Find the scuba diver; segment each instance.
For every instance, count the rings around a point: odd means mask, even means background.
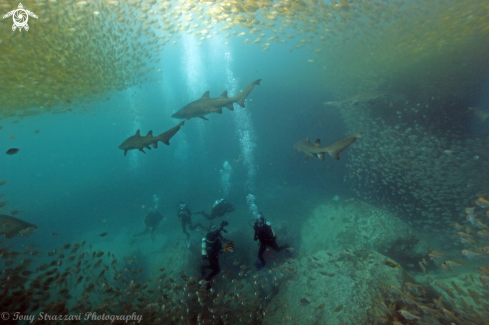
[[[221,222],[219,229],[215,224],[210,225],[209,231],[202,240],[202,260],[201,273],[202,279],[208,281],[207,285],[207,289],[210,289],[210,280],[220,272],[219,260],[218,253],[227,251],[233,252],[234,248],[233,244],[230,240],[226,239],[222,236],[221,232],[228,232],[223,228],[229,224],[225,220]],[[206,276],[206,270],[211,268],[212,272]],[[222,241],[229,243],[223,249]],[[208,265],[204,265],[206,261],[208,261]]]
[[[189,229],[192,231],[199,227],[204,230],[206,230],[205,226],[204,228],[200,223],[195,224],[197,225],[192,225],[192,221],[191,219],[192,213],[188,207],[188,205],[182,201],[180,201],[179,209],[177,217],[178,217],[178,221],[182,223],[182,230],[183,232],[186,236],[186,244],[188,249],[190,246],[190,236],[187,231],[186,228],[187,224],[189,225]]]
[[[212,220],[218,217],[222,217],[223,216],[227,213],[231,212],[235,209],[234,206],[229,203],[224,199],[219,199],[221,200],[216,200],[212,208],[211,213],[210,215],[206,214],[203,210],[199,212],[195,212],[195,214],[200,214],[202,215],[209,220]]]
[[[144,223],[145,227],[144,231],[133,236],[133,237],[137,237],[146,234],[150,232],[153,241],[155,240],[154,236],[157,227],[163,218],[163,217],[160,213],[156,208],[150,208],[144,219]],[[134,240],[130,242],[133,244],[135,239],[132,239]]]
[[[253,227],[254,231],[255,231],[254,236],[255,241],[259,240],[260,247],[258,254],[259,262],[255,263],[258,271],[260,271],[267,264],[263,256],[263,255],[268,246],[276,251],[281,251],[290,247],[288,244],[278,246],[276,242],[276,237],[274,232],[271,227],[270,223],[266,221],[264,216],[260,211],[260,216],[256,219],[255,224]],[[286,250],[287,257],[292,257],[290,251]]]

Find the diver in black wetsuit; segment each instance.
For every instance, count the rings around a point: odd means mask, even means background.
[[[224,199],[219,199],[221,200],[216,200],[212,208],[211,213],[210,215],[206,214],[203,210],[199,212],[195,212],[195,214],[200,214],[202,215],[209,220],[212,220],[218,217],[222,217],[223,216],[227,213],[231,212],[235,209],[234,206],[229,203]]]
[[[192,213],[189,208],[187,204],[181,201],[179,207],[178,216],[177,214],[178,220],[178,221],[182,223],[182,230],[185,235],[186,235],[187,239],[188,240],[190,236],[189,235],[186,229],[187,224],[189,225],[189,229],[192,231],[198,227],[199,227],[204,230],[206,230],[205,226],[204,228],[200,223],[195,224],[197,225],[192,225],[192,221],[191,219]]]
[[[276,237],[274,231],[273,231],[269,222],[266,222],[266,220],[262,213],[260,213],[260,217],[256,220],[253,228],[255,232],[254,235],[254,239],[255,241],[259,240],[260,246],[258,254],[259,262],[255,263],[258,270],[260,270],[267,264],[263,256],[263,255],[268,246],[276,251],[281,251],[290,247],[288,244],[280,246],[276,243]],[[291,257],[290,251],[287,251],[287,256]]]
[[[134,237],[138,237],[147,234],[149,231],[154,242],[155,238],[155,232],[157,227],[163,218],[159,211],[154,208],[150,208],[144,219],[145,230],[140,233],[134,235],[132,240],[131,241],[131,245],[135,244],[136,238]]]
[[[219,228],[215,225],[211,225],[209,231],[206,235],[202,240],[202,260],[201,273],[202,279],[209,281],[220,272],[219,259],[218,255],[223,249],[222,241],[229,242],[231,241],[224,238],[221,233],[223,231],[228,232],[222,228],[228,225],[228,221],[222,221]],[[206,270],[211,268],[212,272],[206,276]],[[210,289],[210,281],[207,285],[207,289]],[[205,262],[208,261],[208,264]]]
[[[158,225],[164,217],[156,210],[157,209],[151,208],[146,215],[144,220],[145,228],[145,232],[150,231],[151,235],[154,235],[154,233]]]

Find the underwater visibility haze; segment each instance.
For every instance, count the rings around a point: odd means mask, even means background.
[[[71,0],[0,0],[0,203],[0,314],[3,323],[68,324],[453,324],[489,324],[489,4],[481,0],[259,0],[255,1]]]

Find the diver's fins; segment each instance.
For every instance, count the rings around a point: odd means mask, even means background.
[[[257,271],[261,271],[265,266],[260,262],[262,261],[259,261],[255,263],[255,266]]]
[[[186,240],[186,244],[187,248],[190,248],[190,237],[187,237]]]

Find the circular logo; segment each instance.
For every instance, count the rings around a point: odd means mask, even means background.
[[[23,27],[27,24],[28,20],[28,16],[25,10],[23,9],[17,9],[13,15],[13,20],[15,25],[19,27]]]
[[[1,319],[4,320],[8,320],[10,316],[8,312],[2,312],[1,315]]]

